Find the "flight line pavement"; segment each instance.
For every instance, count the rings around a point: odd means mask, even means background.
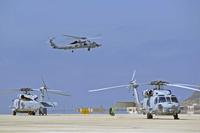
[[[75,114],[51,114],[47,116],[30,116],[23,114],[15,116],[9,115],[0,115],[0,133],[59,133],[84,133],[82,132],[89,133],[103,133],[101,132],[110,133],[130,133],[128,132],[135,133],[200,133],[200,115],[189,115],[187,114],[183,115],[179,115],[180,119],[175,121],[172,116],[154,116],[154,119],[146,119],[146,115],[128,114],[116,114],[116,116],[111,116],[107,114],[91,114],[87,115]]]

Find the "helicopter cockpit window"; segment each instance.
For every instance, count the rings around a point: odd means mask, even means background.
[[[166,101],[165,97],[159,97],[159,103],[161,103],[166,102]]]
[[[31,101],[33,100],[29,98],[24,96],[25,95],[21,95],[21,99],[25,101]]]
[[[167,102],[171,102],[171,101],[170,97],[166,97]]]
[[[171,97],[172,102],[174,102],[178,103],[178,101],[176,97]]]

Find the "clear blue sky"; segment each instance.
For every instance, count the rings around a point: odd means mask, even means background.
[[[0,0],[0,89],[8,89],[26,87],[39,88],[41,84],[41,76],[44,77],[49,87],[69,92],[72,96],[67,98],[57,97],[52,98],[68,108],[72,108],[82,106],[98,106],[102,105],[108,107],[118,101],[129,101],[133,99],[127,88],[114,90],[93,94],[89,94],[86,90],[116,85],[125,84],[130,81],[133,70],[137,70],[136,77],[138,82],[147,82],[152,80],[161,79],[166,80],[173,83],[176,82],[196,84],[200,84],[200,64],[199,60],[200,52],[200,1],[196,0],[137,0],[128,0],[124,1],[108,0],[26,0]],[[101,33],[102,39],[96,41],[104,45],[100,48],[94,49],[90,52],[86,50],[78,50],[74,52],[51,49],[47,41],[49,37],[56,36],[58,42],[65,42],[61,34],[68,34],[91,37]],[[0,97],[0,113],[9,113],[9,105],[16,94],[7,94]],[[171,88],[179,98],[183,99],[191,95],[192,91]],[[140,93],[149,86],[139,88]]]

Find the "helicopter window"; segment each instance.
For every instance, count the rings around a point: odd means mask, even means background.
[[[170,97],[166,97],[167,102],[171,102],[171,101]]]
[[[25,95],[21,95],[21,99],[25,101],[31,101],[33,100],[29,98],[24,96]]]
[[[166,102],[166,101],[165,97],[159,97],[159,103],[161,103]]]
[[[158,99],[157,96],[154,102],[154,104],[157,104],[158,103]]]
[[[28,101],[32,101],[32,99],[25,97],[24,97],[20,99],[23,99],[21,100]]]
[[[178,101],[176,97],[171,97],[172,102],[178,103]]]
[[[71,42],[71,44],[75,44],[79,42],[77,41],[73,41],[75,42]]]

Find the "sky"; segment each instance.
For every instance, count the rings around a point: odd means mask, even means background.
[[[133,101],[132,93],[126,88],[105,91],[91,94],[86,91],[93,89],[124,84],[128,84],[131,79],[133,71],[136,70],[136,78],[138,83],[147,83],[153,80],[165,80],[171,83],[181,83],[200,84],[200,64],[199,60],[200,52],[200,1],[196,0],[128,0],[124,1],[108,0],[33,0],[0,0],[0,90],[21,88],[22,87],[39,88],[42,84],[42,76],[50,89],[59,89],[69,93],[71,97],[52,96],[52,100],[58,102],[57,111],[67,108],[69,110],[79,107],[95,107],[102,106],[107,108],[119,101]],[[85,49],[77,50],[73,53],[70,51],[52,49],[48,41],[49,37],[56,36],[55,41],[61,45],[68,44],[71,40],[62,36],[62,34],[90,37],[100,36],[100,39],[94,40],[98,43],[102,44],[102,47],[93,49],[89,52]],[[10,113],[9,106],[18,93],[0,93],[0,113]],[[190,96],[194,92],[177,88],[168,88],[181,100]],[[151,86],[141,86],[138,90],[142,99],[142,91],[147,89]]]

